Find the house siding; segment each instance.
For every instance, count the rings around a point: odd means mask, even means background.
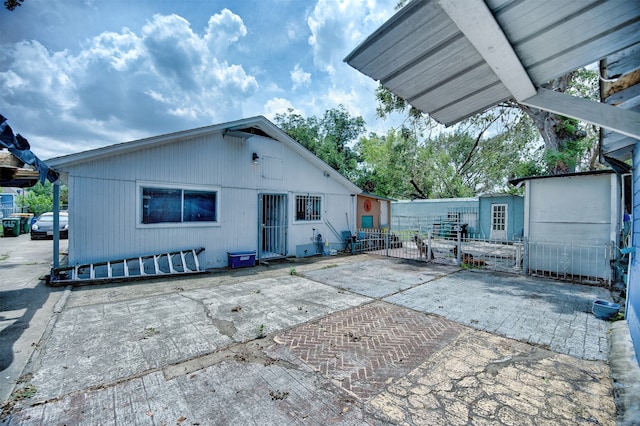
[[[340,224],[344,222],[346,211],[352,218],[356,208],[351,196],[352,189],[323,174],[322,169],[280,141],[265,136],[253,136],[247,139],[224,136],[219,132],[211,134],[149,147],[123,154],[67,166],[70,202],[69,264],[81,264],[198,247],[207,248],[200,256],[201,264],[206,268],[227,266],[227,251],[256,250],[258,243],[258,196],[262,193],[286,194],[288,199],[288,222],[287,255],[295,255],[295,245],[308,243],[314,228],[326,237],[333,235],[324,221]],[[218,191],[217,223],[179,225],[155,227],[141,226],[139,187],[146,182],[159,185],[208,187]],[[323,220],[314,222],[295,222],[295,198],[296,194],[312,194],[322,196]],[[251,158],[253,151],[259,155],[258,163],[254,164]]]
[[[508,195],[492,195],[490,196],[482,196],[479,200],[479,214],[480,218],[479,233],[481,239],[485,239],[489,238],[491,234],[492,218],[491,206],[494,204],[507,204],[507,240],[510,241],[521,239],[523,235],[524,211],[524,200],[522,196]]]
[[[637,257],[640,256],[640,143],[636,143],[634,147],[633,166],[633,230],[632,245],[637,249],[636,253],[632,255],[632,260],[630,266],[630,271],[628,279],[627,304],[626,316],[634,346],[637,361],[640,363],[640,262]]]
[[[616,223],[612,219],[612,209],[611,194],[618,192],[612,187],[616,183],[614,174],[602,174],[589,176],[556,177],[529,181],[529,211],[528,236],[531,241],[544,242],[558,242],[560,237],[563,243],[583,243],[606,244],[615,239],[616,229]]]

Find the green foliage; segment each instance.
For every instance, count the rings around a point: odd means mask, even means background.
[[[321,119],[315,117],[305,118],[289,109],[286,114],[276,114],[275,123],[290,136],[301,144],[343,175],[353,180],[357,178],[359,161],[357,153],[350,146],[365,130],[365,123],[363,117],[352,117],[341,104],[338,108],[327,110]]]
[[[581,164],[585,160],[585,156],[594,145],[596,136],[595,133],[591,134],[587,131],[588,127],[582,126],[577,120],[561,116],[556,116],[556,124],[554,128],[557,144],[557,149],[547,148],[544,153],[543,158],[548,173],[553,174],[573,172],[577,170]]]
[[[426,115],[419,116],[413,115],[407,104],[383,88],[379,88],[377,93],[379,104],[379,113],[408,112],[410,126],[389,132],[385,138],[375,135],[361,139],[358,146],[365,171],[357,183],[367,191],[394,198],[443,198],[472,196],[481,193],[496,191],[505,192],[509,190],[508,179],[516,175],[520,164],[534,161],[526,147],[535,141],[535,135],[527,121],[521,119],[524,115],[514,115],[511,108],[502,107],[489,110],[484,114],[469,119],[450,129],[438,125]]]
[[[16,197],[16,203],[21,209],[24,207],[25,212],[33,213],[36,217],[45,212],[52,211],[53,207],[53,184],[46,180],[44,185],[39,183],[28,189],[25,189],[25,197]],[[68,195],[68,190],[66,186],[62,186],[60,192],[60,202],[61,206],[67,205]]]
[[[472,195],[488,192],[514,192],[513,188],[508,185],[508,180],[519,177],[564,173],[597,168],[597,129],[574,120],[514,103],[505,103],[469,118],[448,130],[436,124],[430,116],[414,109],[405,101],[381,86],[375,91],[378,104],[377,112],[380,117],[387,117],[393,113],[404,114],[414,134],[419,153],[415,158],[420,171],[397,162],[398,168],[411,176],[407,180],[419,189],[411,195],[432,198]],[[589,99],[597,99],[598,78],[596,72],[583,69],[566,75],[545,84],[546,88]],[[393,180],[382,185],[370,178],[365,183],[375,186],[378,193],[394,197],[409,196],[402,181],[388,172],[384,175]],[[385,193],[389,187],[394,188],[396,193]],[[365,152],[363,156],[369,161],[369,154]]]
[[[285,114],[276,115],[276,123],[289,135],[366,191],[393,198],[439,198],[464,197],[491,192],[519,192],[507,182],[515,178],[567,172],[597,167],[597,129],[574,120],[513,103],[504,103],[472,117],[450,128],[444,127],[380,85],[376,90],[377,114],[382,118],[395,114],[405,115],[406,119],[400,128],[390,130],[386,135],[370,134],[364,137],[365,123],[361,117],[352,117],[343,106],[326,111],[322,118],[304,118],[290,110]],[[547,88],[585,97],[596,97],[597,73],[587,70],[580,70],[547,83]]]

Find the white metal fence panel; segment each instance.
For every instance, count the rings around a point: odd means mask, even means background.
[[[599,244],[562,244],[546,242],[528,242],[525,260],[525,266],[529,274],[573,281],[588,284],[611,284],[613,275],[612,266],[613,257],[612,244],[603,243]]]
[[[416,227],[405,226],[401,229],[384,230],[362,229],[358,231],[358,238],[362,243],[362,251],[393,257],[458,265],[464,268],[477,268],[519,274],[527,274],[593,285],[611,285],[613,280],[613,252],[611,243],[589,244],[570,244],[531,242],[526,240],[516,239],[512,241],[493,241],[487,238],[471,238],[463,232],[462,227],[454,225],[444,233],[441,227],[426,226],[426,221],[417,218],[412,221],[405,221],[406,226],[411,223]]]

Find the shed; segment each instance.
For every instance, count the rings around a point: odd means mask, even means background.
[[[357,195],[357,211],[356,215],[357,219],[357,224],[360,229],[378,229],[389,228],[391,221],[391,207],[392,199],[369,193],[362,193]]]
[[[468,236],[473,237],[477,234],[479,227],[478,215],[479,199],[475,197],[467,197],[463,198],[432,199],[420,200],[400,200],[392,203],[393,229],[419,229],[425,234],[429,229],[436,235],[442,233],[449,234],[453,225],[466,224],[466,231]]]
[[[297,247],[313,244],[320,233],[322,240],[340,246],[340,238],[331,230],[344,222],[345,213],[354,218],[356,208],[353,195],[360,193],[360,189],[290,137],[263,116],[251,118],[118,144],[51,159],[47,163],[61,173],[69,191],[69,265],[86,264],[201,247],[206,249],[200,255],[200,264],[204,269],[227,266],[229,252],[255,251],[259,261],[296,255]]]
[[[525,190],[524,217],[524,236],[529,242],[529,268],[533,270],[558,270],[564,268],[568,274],[611,279],[611,248],[617,243],[621,216],[619,179],[611,169],[561,175],[532,177],[513,180],[512,184],[519,185],[524,184]]]
[[[479,239],[488,239],[494,241],[517,241],[521,239],[523,235],[524,221],[524,198],[520,196],[508,194],[487,194],[479,197]]]

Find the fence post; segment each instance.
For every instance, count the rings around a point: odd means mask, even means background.
[[[427,253],[426,255],[427,261],[431,261],[433,257],[432,246],[432,229],[428,227],[427,240]]]
[[[462,228],[458,225],[457,224],[454,228],[457,234],[457,257],[456,261],[458,266],[461,265],[461,252],[462,254],[461,245],[461,232]]]
[[[529,246],[528,237],[524,237],[523,240],[523,273],[526,277],[529,273]]]
[[[389,228],[385,234],[385,256],[388,257],[389,257],[389,240],[391,232],[391,227],[389,227]]]

